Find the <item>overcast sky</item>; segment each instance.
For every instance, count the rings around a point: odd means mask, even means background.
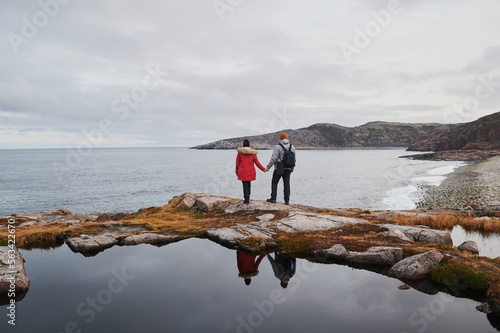
[[[2,0],[0,6],[1,51],[0,72],[0,148],[68,148],[91,144],[95,147],[156,146],[190,146],[229,137],[259,134],[289,128],[299,128],[322,122],[353,126],[376,120],[404,122],[432,122],[447,123],[466,122],[500,110],[500,0],[488,0],[271,0]]]

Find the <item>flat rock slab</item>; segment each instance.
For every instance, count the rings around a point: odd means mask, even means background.
[[[265,201],[255,200],[251,200],[249,204],[244,204],[243,201],[234,202],[224,209],[224,212],[227,213],[232,214],[239,211],[246,211],[250,210],[255,211],[288,211],[292,210],[296,211],[300,211],[303,209],[299,206],[295,205],[286,205],[282,203],[269,203]]]
[[[16,248],[12,249],[7,246],[0,246],[0,292],[2,295],[8,292],[12,284],[14,284],[16,293],[21,293],[27,291],[30,285],[30,281],[26,274],[24,266],[24,260],[22,256]]]
[[[398,278],[403,279],[421,279],[429,276],[434,269],[439,266],[441,262],[444,257],[441,253],[435,250],[433,250],[421,254],[412,256],[398,262],[390,269],[389,274]]]
[[[231,247],[236,249],[240,245],[244,238],[249,237],[235,228],[229,227],[231,228],[221,228],[207,231],[207,238],[217,243]]]
[[[453,244],[450,233],[446,231],[436,230],[425,227],[419,227],[403,226],[395,224],[380,224],[379,226],[389,229],[389,231],[393,231],[397,230],[402,232],[406,237],[412,241],[417,242],[425,242],[443,244],[452,246]]]
[[[307,231],[328,230],[333,228],[345,226],[349,224],[366,223],[366,220],[326,214],[309,213],[299,212],[291,212],[288,217],[283,219],[277,223],[276,227],[286,232]]]

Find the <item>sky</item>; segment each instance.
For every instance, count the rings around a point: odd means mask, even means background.
[[[47,148],[156,147],[192,146],[225,138],[245,136],[306,127],[316,123],[334,123],[346,126],[357,126],[371,121],[456,123],[472,121],[482,116],[500,111],[500,1],[494,0],[202,0],[2,0],[0,4],[0,149]]]

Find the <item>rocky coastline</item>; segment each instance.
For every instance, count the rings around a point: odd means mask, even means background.
[[[498,209],[500,206],[500,156],[496,156],[486,160],[478,161],[469,163],[458,168],[451,174],[438,186],[426,185],[422,185],[421,188],[424,194],[422,199],[418,204],[419,208],[433,209],[446,207],[454,209],[462,209],[483,207],[487,209]]]
[[[276,251],[286,252],[316,262],[341,264],[372,270],[414,285],[423,279],[430,279],[446,285],[463,284],[484,294],[487,312],[500,314],[500,258],[492,259],[479,256],[474,250],[474,244],[455,244],[460,246],[454,248],[449,231],[433,229],[427,226],[396,223],[395,220],[423,218],[438,219],[443,214],[470,217],[471,212],[443,210],[381,211],[366,211],[358,209],[322,209],[300,205],[273,204],[256,200],[245,206],[241,200],[206,194],[186,193],[172,199],[167,206],[140,209],[137,213],[104,213],[97,215],[73,214],[66,210],[25,214],[14,214],[0,219],[1,224],[15,220],[19,248],[54,247],[67,244],[72,251],[87,256],[92,256],[113,246],[131,246],[142,244],[161,246],[193,237],[207,238],[226,247],[254,254]],[[500,223],[500,210],[490,210],[473,212],[479,221],[486,214]],[[5,257],[0,250],[0,281],[6,281],[8,274]],[[19,266],[19,282],[24,281],[24,289],[29,288],[29,281],[23,266]],[[467,273],[463,280],[458,273],[449,277],[446,272],[457,268]],[[0,240],[5,246],[6,234],[0,233]],[[465,280],[474,276],[474,283]],[[20,257],[17,265],[24,265]],[[0,283],[0,288],[6,287]]]
[[[416,160],[445,161],[456,161],[477,162],[484,161],[488,159],[493,157],[500,156],[500,149],[488,149],[484,150],[453,150],[424,153],[412,155],[401,156],[401,158],[406,158]]]

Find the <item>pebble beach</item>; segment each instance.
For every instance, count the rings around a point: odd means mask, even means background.
[[[424,194],[422,199],[418,204],[418,208],[424,208],[431,209],[442,208],[463,209],[469,206],[479,206],[483,207],[500,206],[500,156],[496,156],[480,162],[470,162],[458,168],[451,174],[438,186],[427,185],[425,184],[420,186]]]

